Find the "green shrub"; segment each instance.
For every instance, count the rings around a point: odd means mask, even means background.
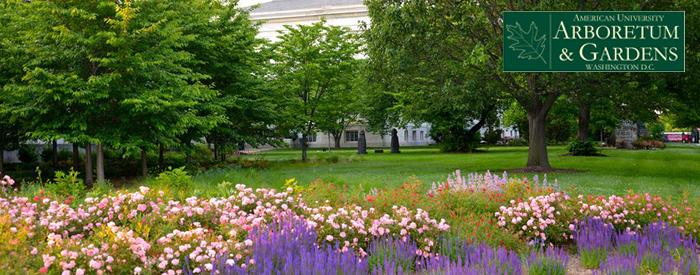
[[[579,141],[573,141],[569,144],[568,149],[569,153],[574,156],[595,156],[599,155],[598,149],[597,149],[592,141],[587,141],[583,142]]]
[[[510,146],[527,146],[528,144],[527,140],[520,138],[515,138],[517,139],[512,139],[507,142],[507,145]]]
[[[503,133],[503,129],[495,129],[489,128],[484,134],[484,135],[483,139],[485,143],[490,145],[494,145],[501,141],[501,137]]]
[[[69,196],[78,197],[83,197],[85,194],[85,185],[83,184],[83,180],[78,177],[79,173],[71,169],[68,173],[61,171],[56,171],[54,178],[52,182],[46,185],[46,191],[51,195],[61,198],[68,198]]]
[[[173,169],[169,166],[167,170],[161,173],[155,178],[155,184],[159,186],[167,186],[172,188],[181,190],[188,189],[192,187],[193,183],[192,177],[185,171],[185,167]]]
[[[91,197],[98,197],[107,196],[112,192],[114,191],[114,186],[108,181],[102,181],[100,182],[96,182],[90,190],[91,191],[87,192],[86,196]]]
[[[24,144],[19,147],[18,156],[19,160],[23,163],[35,163],[38,159],[38,158],[37,154],[32,145],[28,145]]]

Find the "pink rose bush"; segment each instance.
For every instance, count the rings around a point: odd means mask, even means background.
[[[182,200],[169,199],[164,192],[142,187],[136,192],[117,191],[105,196],[86,198],[75,206],[44,197],[30,198],[5,195],[0,196],[0,229],[10,225],[14,231],[2,236],[28,249],[14,252],[16,257],[32,257],[41,264],[31,272],[47,272],[55,274],[103,274],[107,273],[128,274],[180,274],[185,262],[201,272],[210,272],[213,260],[225,254],[230,262],[239,266],[255,264],[244,260],[251,255],[254,244],[249,232],[289,217],[302,219],[317,232],[319,244],[337,244],[339,250],[352,252],[365,257],[370,241],[381,236],[415,240],[419,253],[429,256],[435,249],[435,243],[440,233],[447,231],[449,227],[444,220],[437,221],[420,209],[413,210],[395,205],[390,213],[381,213],[372,208],[367,209],[353,205],[337,208],[325,205],[314,207],[307,205],[300,195],[294,195],[291,187],[283,192],[263,188],[254,190],[243,185],[237,185],[229,197],[202,198],[192,197]],[[9,185],[10,180],[3,178],[3,186]]]
[[[520,201],[510,200],[510,206],[501,206],[500,211],[495,213],[498,220],[498,226],[508,229],[525,239],[534,242],[556,242],[567,239],[570,234],[567,234],[569,218],[567,214],[570,212],[567,203],[571,198],[565,193],[559,192],[549,194],[535,197],[531,197],[524,201]]]

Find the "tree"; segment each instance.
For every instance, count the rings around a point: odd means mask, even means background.
[[[114,15],[114,1],[24,1],[13,10],[22,16],[13,19],[13,23],[23,27],[16,34],[17,39],[23,46],[24,61],[19,66],[24,70],[18,75],[22,77],[5,87],[3,96],[9,104],[8,112],[14,121],[27,121],[28,137],[44,140],[53,140],[63,138],[74,143],[84,143],[88,152],[92,143],[104,141],[105,136],[99,134],[107,125],[103,119],[108,110],[109,89],[105,86],[106,82],[101,76],[102,71],[97,61],[109,50],[106,45],[107,37],[103,31],[106,26],[106,19]],[[92,185],[92,161],[90,155],[86,154],[85,184]]]
[[[99,63],[109,71],[108,77],[112,103],[111,108],[113,130],[103,132],[115,138],[115,146],[141,150],[141,164],[142,176],[148,176],[147,151],[161,144],[178,144],[180,136],[193,127],[212,127],[210,123],[218,121],[221,117],[216,113],[201,113],[198,107],[209,102],[216,96],[217,92],[201,82],[209,77],[192,69],[197,60],[187,48],[196,38],[195,34],[187,33],[185,26],[197,18],[183,16],[188,9],[203,4],[199,2],[183,1],[126,1],[116,6],[116,16],[108,21],[108,44],[115,48]]]
[[[319,123],[326,114],[321,111],[327,109],[322,106],[328,103],[328,97],[340,91],[347,78],[353,73],[354,56],[358,53],[359,45],[354,35],[350,33],[348,29],[325,24],[325,20],[311,25],[287,26],[280,36],[280,41],[272,45],[272,81],[285,105],[286,112],[289,116],[284,126],[293,133],[300,133],[302,146],[302,160],[307,161],[307,138],[316,131]]]
[[[672,105],[670,109],[674,118],[674,126],[679,127],[683,127],[700,128],[700,88],[700,52],[700,19],[700,2],[691,0],[673,1],[673,9],[682,10],[686,12],[686,64],[686,72],[681,74],[666,74],[666,80],[671,96]]]
[[[244,143],[255,145],[270,143],[275,144],[277,133],[273,127],[279,119],[274,92],[264,82],[265,65],[269,59],[269,54],[263,50],[266,41],[256,38],[258,28],[250,21],[248,12],[241,9],[232,4],[227,4],[214,0],[200,1],[202,5],[187,15],[193,23],[186,25],[186,31],[197,35],[197,39],[191,42],[187,48],[198,62],[194,63],[193,69],[197,72],[208,75],[202,82],[218,92],[215,99],[200,105],[200,112],[204,114],[221,114],[221,121],[214,127],[192,127],[181,139],[184,144],[189,145],[192,140],[205,136],[208,143],[213,143],[216,150],[215,155],[225,158],[227,148],[235,148]]]
[[[359,68],[359,64],[355,64],[347,75],[341,75],[334,92],[325,97],[319,107],[319,113],[322,114],[318,123],[318,129],[322,131],[330,134],[333,138],[335,148],[340,148],[340,145],[343,132],[351,125],[360,121],[360,115],[363,110],[362,103],[363,89],[362,78],[358,75]]]
[[[372,20],[371,26],[365,26],[365,35],[369,60],[370,81],[381,87],[371,90],[375,99],[369,102],[373,115],[380,118],[369,120],[373,124],[382,124],[388,120],[402,124],[428,122],[432,124],[431,134],[443,144],[443,149],[450,151],[470,151],[478,142],[478,133],[488,120],[495,118],[496,111],[500,108],[503,86],[496,82],[494,73],[475,72],[474,67],[483,66],[484,59],[472,54],[472,45],[459,27],[451,20],[455,18],[446,15],[467,17],[459,11],[448,11],[453,6],[445,4],[434,4],[427,1],[367,1],[370,16]],[[382,113],[373,111],[384,111],[385,115],[398,116],[394,118],[381,118]],[[388,108],[387,103],[395,106]]]
[[[17,35],[21,30],[23,26],[18,19],[24,15],[17,10],[21,8],[22,3],[17,1],[4,1],[0,3],[0,26],[4,26],[0,30],[0,94],[3,95],[3,90],[6,85],[20,80],[22,72],[22,65],[26,60],[26,55],[22,46],[18,42]],[[4,165],[4,151],[8,151],[17,149],[25,134],[24,121],[14,120],[10,111],[12,103],[7,101],[6,97],[0,95],[0,176],[5,172]]]
[[[378,21],[387,29],[375,37],[370,36],[368,44],[369,52],[372,58],[372,43],[392,45],[401,43],[391,40],[396,36],[401,41],[412,41],[409,47],[388,47],[379,51],[379,54],[400,55],[405,48],[418,49],[412,56],[434,56],[430,48],[445,45],[453,45],[453,40],[461,43],[457,51],[443,50],[454,53],[452,59],[471,61],[464,63],[479,64],[466,67],[471,70],[464,76],[476,79],[475,83],[495,85],[490,90],[503,91],[524,109],[528,122],[528,137],[529,145],[527,167],[534,170],[546,170],[551,169],[547,153],[546,126],[550,110],[560,96],[570,92],[570,86],[566,84],[580,76],[576,74],[511,73],[502,73],[503,23],[501,17],[502,12],[508,10],[613,10],[618,9],[637,10],[646,8],[646,2],[641,4],[635,1],[554,1],[550,0],[526,1],[481,0],[473,1],[443,1],[433,2],[422,0],[399,1],[389,0],[369,0],[368,4],[373,25]],[[402,80],[405,82],[421,82],[420,73],[428,76],[431,72],[410,67],[412,63],[399,58],[398,62],[387,62],[380,71],[391,71],[397,68],[420,72]],[[414,18],[418,22],[427,21],[414,32],[402,36],[402,26]],[[436,35],[434,29],[448,31],[452,35]],[[394,35],[385,35],[392,27],[401,30]],[[419,7],[406,12],[402,12],[406,7]],[[433,66],[428,68],[443,68],[446,66]],[[414,35],[423,39],[413,39]]]

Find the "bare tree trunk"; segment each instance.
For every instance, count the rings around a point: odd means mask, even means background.
[[[91,145],[89,142],[85,147],[85,182],[86,186],[91,187],[93,186],[93,175],[92,158],[91,154],[92,152]]]
[[[340,145],[342,134],[342,132],[338,134],[332,134],[334,142],[334,147],[338,149],[342,147]]]
[[[220,152],[219,153],[221,161],[224,162],[226,161],[226,150],[224,146],[219,146],[220,148],[219,147]]]
[[[215,141],[213,144],[213,157],[215,161],[218,160],[218,151],[217,144]]]
[[[590,108],[590,104],[582,103],[579,107],[578,125],[578,129],[577,138],[579,141],[584,142],[588,141],[589,135],[590,113],[591,113]]]
[[[145,178],[148,176],[148,164],[147,153],[144,145],[141,148],[141,165],[142,177]]]
[[[96,146],[96,166],[97,178],[97,182],[103,182],[105,181],[104,162],[104,158],[103,145],[99,142]]]
[[[52,143],[52,164],[54,169],[56,169],[58,166],[58,147],[57,140],[53,140]]]
[[[159,154],[158,163],[158,167],[162,169],[164,165],[164,153],[165,149],[163,145],[164,144],[159,144]]]
[[[545,129],[546,121],[546,114],[541,111],[532,112],[528,110],[529,134],[528,142],[529,141],[528,159],[527,166],[529,168],[544,169],[550,169],[551,167],[548,159],[547,150],[546,133]]]
[[[307,153],[307,134],[302,134],[301,146],[302,148],[302,161],[305,162],[306,162],[308,158]]]
[[[75,143],[73,143],[72,146],[72,157],[73,167],[74,171],[79,171],[79,146]]]

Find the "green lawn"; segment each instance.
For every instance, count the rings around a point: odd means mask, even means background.
[[[500,173],[504,170],[522,168],[526,161],[527,147],[491,147],[477,153],[469,154],[456,154],[440,153],[436,148],[402,148],[402,153],[397,155],[388,153],[378,154],[372,152],[364,156],[357,155],[354,150],[340,150],[329,152],[312,150],[309,155],[312,160],[307,163],[299,163],[300,152],[293,150],[276,150],[263,153],[261,157],[272,162],[268,169],[245,169],[237,168],[210,170],[195,177],[196,182],[200,184],[215,184],[225,180],[257,187],[280,187],[286,178],[295,178],[302,184],[306,184],[318,178],[331,182],[360,186],[366,190],[373,187],[388,187],[397,186],[413,176],[427,183],[444,179],[448,173],[460,168],[463,172],[482,172],[488,170]],[[578,157],[564,156],[566,147],[556,146],[549,148],[550,162],[555,168],[574,169],[579,172],[554,173],[547,175],[550,180],[557,179],[562,187],[566,188],[574,185],[583,192],[598,194],[623,193],[629,189],[666,195],[677,194],[686,191],[695,196],[700,195],[700,146],[672,146],[663,150],[652,151],[603,149],[604,157]],[[323,160],[337,155],[339,161],[335,163]]]

